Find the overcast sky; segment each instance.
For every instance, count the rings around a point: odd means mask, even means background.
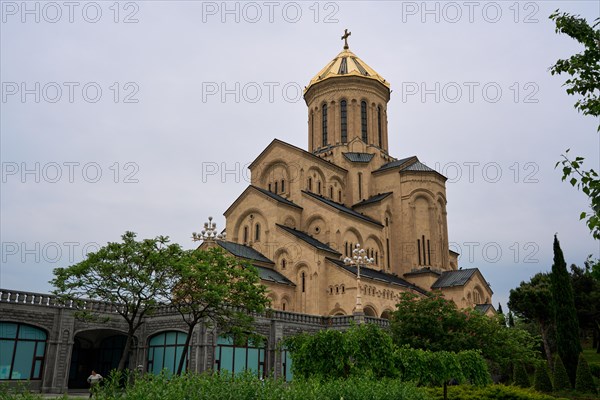
[[[555,61],[583,50],[572,38],[556,34],[548,16],[556,9],[584,16],[590,22],[600,14],[598,1],[480,2],[362,1],[342,2],[233,2],[167,1],[46,3],[2,1],[1,46],[1,234],[2,252],[0,286],[4,288],[48,293],[53,269],[80,261],[86,253],[132,229],[143,238],[166,234],[186,248],[195,247],[189,238],[212,215],[221,229],[226,223],[222,214],[250,182],[245,167],[275,138],[307,149],[307,110],[300,91],[342,48],[341,34],[348,27],[350,49],[391,83],[393,92],[388,106],[390,154],[398,158],[414,155],[448,177],[447,188],[450,247],[462,254],[458,264],[464,268],[479,267],[494,289],[494,303],[507,301],[509,290],[538,272],[551,269],[553,234],[558,233],[567,262],[581,265],[589,254],[599,257],[599,241],[594,241],[578,215],[587,208],[586,196],[561,181],[561,172],[553,167],[567,147],[575,155],[585,156],[587,166],[599,169],[600,145],[594,118],[581,116],[572,106],[576,100],[561,87],[566,77],[551,76],[548,69]]]

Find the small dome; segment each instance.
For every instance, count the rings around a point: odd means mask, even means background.
[[[378,81],[389,89],[391,85],[385,79],[347,48],[345,48],[314,77],[311,80],[308,86],[304,90],[305,94],[311,86],[327,79],[345,76],[359,76]]]

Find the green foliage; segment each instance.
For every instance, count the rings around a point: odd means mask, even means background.
[[[557,10],[549,17],[556,22],[556,32],[566,34],[583,45],[585,50],[566,59],[559,59],[550,69],[552,75],[566,73],[571,77],[565,81],[566,91],[569,95],[578,95],[583,96],[575,102],[575,108],[585,115],[600,116],[600,52],[597,47],[600,42],[600,30],[596,29],[600,22],[600,18],[596,19],[594,25],[590,26],[585,19],[565,13],[561,13]],[[584,157],[575,157],[572,161],[565,154],[562,161],[557,162],[556,167],[561,164],[563,168],[563,181],[569,179],[570,184],[583,191],[590,200],[591,212],[581,212],[580,219],[587,219],[586,223],[592,234],[596,239],[600,239],[600,180],[597,172],[592,169],[587,171],[582,168]],[[597,130],[600,131],[600,123]]]
[[[293,361],[292,365],[294,376],[307,378],[311,377],[326,378],[346,378],[350,376],[373,376],[377,378],[396,375],[394,367],[394,348],[390,336],[374,324],[363,324],[353,327],[344,332],[330,329],[317,332],[311,335],[305,333],[286,339],[285,344],[290,352]]]
[[[460,386],[452,386],[448,387],[448,399],[455,400],[544,400],[567,400],[558,398],[548,395],[538,393],[530,389],[526,389],[512,386],[497,385],[493,385],[482,387],[478,387],[462,385]],[[432,400],[443,400],[443,392],[442,388],[430,388],[428,391]]]
[[[256,267],[247,262],[226,255],[221,248],[214,247],[207,250],[191,250],[185,251],[171,269],[169,284],[164,286],[163,294],[180,314],[189,328],[185,346],[189,346],[194,328],[201,320],[210,325],[217,325],[220,331],[230,333],[240,340],[255,331],[253,314],[263,312],[270,301],[266,298],[267,287],[260,284],[260,278]],[[184,354],[183,352],[176,372],[182,373],[184,364]]]
[[[513,385],[524,388],[529,388],[531,385],[527,371],[523,363],[518,361],[514,366],[513,371]]]
[[[553,304],[555,316],[557,351],[563,362],[571,383],[574,383],[577,364],[577,358],[581,350],[577,313],[575,308],[573,291],[570,277],[567,271],[566,265],[563,254],[556,236],[554,238],[554,261],[550,276]]]
[[[534,377],[534,382],[533,386],[536,391],[547,393],[552,393],[553,389],[552,383],[550,378],[548,369],[547,365],[544,361],[543,363],[538,363],[535,370]]]
[[[590,257],[584,263],[584,268],[573,265],[570,267],[571,271],[570,275],[573,288],[575,305],[580,328],[585,333],[590,333],[596,338],[596,349],[600,349],[600,318],[600,276],[595,276],[593,272],[599,262]],[[588,362],[592,361],[588,357]]]
[[[577,368],[575,384],[575,390],[582,393],[586,393],[597,394],[597,389],[593,377],[591,373],[587,362],[582,354],[580,354]]]
[[[160,296],[162,290],[166,285],[169,268],[178,261],[182,253],[181,246],[169,243],[168,237],[161,236],[136,242],[136,233],[126,232],[122,237],[122,243],[109,243],[95,252],[88,253],[86,259],[69,267],[53,269],[54,277],[50,282],[56,289],[52,292],[65,301],[74,301],[77,306],[83,298],[98,300],[118,304],[117,312],[128,324],[128,338],[119,363],[120,371],[124,368],[134,334],[144,321],[145,317],[152,314],[165,299]],[[94,311],[87,311],[86,315],[94,317]]]
[[[381,400],[397,399],[402,400],[427,400],[425,392],[411,384],[385,378],[378,380],[366,378],[350,378],[346,380],[337,380],[321,381],[316,379],[304,381],[298,380],[288,383],[281,380],[269,379],[261,380],[251,373],[234,376],[227,374],[202,375],[186,374],[179,376],[155,375],[145,375],[120,392],[113,391],[105,386],[98,394],[98,400],[209,400],[312,400],[360,400],[364,399]]]
[[[554,381],[553,383],[555,391],[566,391],[572,389],[572,385],[569,378],[561,358],[558,354],[554,362]]]
[[[531,364],[540,357],[536,349],[538,341],[527,332],[521,329],[509,328],[499,323],[495,320],[473,310],[459,310],[454,302],[444,299],[440,293],[436,293],[429,297],[421,298],[409,293],[404,293],[391,319],[391,332],[395,343],[399,346],[407,345],[412,348],[436,351],[448,351],[457,352],[465,350],[480,350],[483,357],[492,363],[492,367],[507,370],[513,360],[520,360]]]

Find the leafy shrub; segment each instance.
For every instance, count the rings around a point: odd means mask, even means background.
[[[460,386],[452,386],[448,387],[448,399],[451,400],[537,400],[567,400],[535,392],[531,389],[526,389],[513,386],[495,385],[480,387],[462,385]],[[443,400],[443,388],[430,388],[428,391],[432,400]]]
[[[524,388],[529,388],[531,385],[526,369],[523,363],[518,362],[514,364],[513,375],[513,385]]]
[[[596,394],[597,391],[593,377],[591,373],[587,362],[585,358],[582,353],[580,353],[576,373],[576,378],[575,387],[576,391],[583,393],[589,393]]]
[[[594,363],[590,363],[592,364],[589,364],[590,371],[593,376],[597,378],[600,378],[600,364]]]
[[[540,362],[536,367],[534,378],[534,384],[533,386],[536,391],[547,393],[551,393],[553,390],[552,382],[551,382],[547,366],[545,362]]]
[[[555,391],[567,391],[573,389],[569,378],[561,358],[557,354],[554,364],[554,383],[553,381]]]

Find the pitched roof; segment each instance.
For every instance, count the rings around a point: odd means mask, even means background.
[[[389,162],[383,165],[378,169],[372,172],[377,172],[401,166],[412,160],[417,161],[418,161],[417,157],[415,156],[405,158]]]
[[[348,214],[368,222],[375,224],[379,226],[383,226],[383,224],[375,220],[341,204],[333,201],[322,196],[306,191],[301,191],[304,193],[340,211]]]
[[[475,310],[476,310],[484,314],[486,314],[490,309],[495,313],[496,311],[492,304],[479,304],[475,306]]]
[[[279,195],[254,185],[249,186],[272,198],[277,201],[297,208],[302,209],[302,207],[283,197]]]
[[[428,292],[422,288],[407,281],[395,275],[390,274],[380,271],[369,268],[362,267],[360,271],[362,277],[395,285],[404,287],[412,289],[418,292],[423,294],[427,294]],[[355,275],[357,274],[357,267],[345,265],[343,261],[327,257],[325,258],[337,266],[346,270],[350,272]]]
[[[428,172],[438,172],[424,164],[419,161],[416,161],[416,162],[409,165],[408,166],[401,169],[403,171],[409,171]]]
[[[297,286],[293,282],[280,273],[270,268],[265,267],[258,265],[254,265],[258,270],[260,279],[267,281],[293,286]]]
[[[459,286],[464,286],[478,270],[477,268],[468,269],[449,271],[444,271],[441,275],[437,280],[430,288],[443,288]]]
[[[375,154],[371,153],[349,152],[345,152],[347,153],[343,153],[344,157],[350,161],[353,162],[367,163],[371,161],[375,155]]]
[[[424,274],[433,274],[439,276],[441,275],[441,272],[437,271],[428,267],[427,268],[423,267],[425,268],[416,269],[402,275],[405,276],[412,276]]]
[[[318,249],[330,252],[336,254],[341,254],[326,244],[314,238],[308,234],[304,232],[282,225],[278,224],[275,225],[302,240],[312,246]]]
[[[360,202],[353,205],[352,207],[354,207],[366,205],[378,202],[384,199],[393,193],[394,192],[387,192],[385,193],[380,193],[367,199],[363,200]]]
[[[248,246],[232,242],[221,240],[215,241],[223,248],[235,256],[251,260],[274,264],[274,262],[263,255],[256,250]]]

